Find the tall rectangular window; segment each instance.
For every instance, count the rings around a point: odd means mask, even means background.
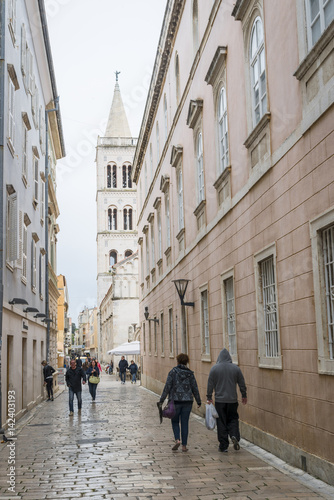
[[[151,263],[152,269],[155,265],[155,247],[154,230],[154,221],[153,221],[150,226],[151,242]]]
[[[319,39],[321,35],[330,24],[334,18],[334,0],[306,0],[306,4],[307,20],[308,28],[309,48],[311,49]]]
[[[164,315],[162,312],[160,315],[160,335],[161,351],[161,355],[164,355]]]
[[[166,239],[167,247],[168,249],[171,245],[170,226],[170,209],[169,192],[167,192],[165,196],[165,207],[166,227]]]
[[[148,239],[148,235],[146,232],[145,239],[145,243],[146,261],[146,276],[149,276],[150,269],[149,256],[149,246]]]
[[[148,325],[149,329],[148,336],[149,337],[148,340],[148,349],[150,355],[152,351],[152,336],[151,327],[151,323],[149,320]]]
[[[7,194],[7,223],[6,228],[7,254],[6,259],[10,264],[14,266],[15,262],[19,257],[19,217],[18,202],[17,193],[15,192],[11,194]]]
[[[224,285],[225,283],[225,289],[226,311],[227,331],[228,337],[229,351],[231,355],[236,355],[237,351],[236,340],[235,313],[234,287],[233,277],[228,278],[230,279],[225,280]]]
[[[22,251],[22,257],[23,261],[22,264],[22,270],[21,279],[26,285],[27,279],[27,272],[28,242],[28,230],[26,224],[23,224]]]
[[[184,228],[184,219],[183,198],[183,183],[182,170],[180,166],[177,171],[177,186],[178,206],[178,229],[180,230]]]
[[[209,321],[208,298],[208,289],[204,289],[200,291],[201,303],[201,327],[202,349],[202,356],[205,360],[210,357],[210,344],[209,325]]]
[[[40,198],[41,202],[40,211],[40,219],[42,225],[44,223],[45,211],[45,183],[43,179],[41,177],[40,182]]]
[[[157,210],[157,218],[158,236],[158,253],[159,261],[162,257],[162,236],[161,217],[161,210],[160,205],[159,208]]]
[[[33,200],[35,209],[38,203],[39,179],[39,172],[38,159],[35,157],[33,157],[33,168],[34,188],[34,196]]]
[[[156,356],[157,354],[157,323],[158,322],[154,321],[154,352]]]
[[[171,307],[168,312],[168,320],[169,340],[169,348],[170,356],[174,356],[174,339],[173,320],[173,311]]]
[[[146,339],[145,322],[143,324],[143,353],[146,354]]]
[[[31,267],[31,281],[32,291],[36,291],[37,271],[37,248],[36,243],[33,239],[32,241],[31,248],[32,252]]]
[[[26,126],[24,122],[22,124],[22,176],[24,184],[27,185],[27,180],[28,160],[27,152],[28,142],[28,131]]]
[[[255,269],[257,308],[258,347],[259,351],[259,367],[282,369],[282,361],[280,344],[277,293],[276,270],[276,249],[275,244],[271,246],[255,255]]]
[[[8,143],[13,154],[15,150],[14,146],[15,142],[15,86],[11,78],[9,76],[8,81]]]
[[[328,344],[329,358],[330,360],[334,360],[334,224],[332,226],[323,231],[322,239],[323,241],[324,270],[325,280],[327,319]]]

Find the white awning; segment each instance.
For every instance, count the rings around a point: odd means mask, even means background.
[[[132,341],[134,342],[130,342],[124,343],[117,347],[113,349],[108,351],[107,354],[112,355],[112,354],[117,355],[138,354],[140,354],[140,341]]]

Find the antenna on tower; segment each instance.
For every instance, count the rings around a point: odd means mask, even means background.
[[[116,82],[118,82],[118,76],[121,72],[116,70],[115,72],[116,78]]]

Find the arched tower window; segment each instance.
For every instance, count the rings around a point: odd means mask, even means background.
[[[131,174],[131,165],[123,165],[122,171],[123,183],[123,188],[130,188],[132,187]]]
[[[176,54],[175,59],[175,75],[176,93],[176,101],[178,107],[180,100],[180,73],[179,62],[179,58],[178,54]]]
[[[111,174],[111,165],[108,165],[107,168],[107,188],[111,188],[112,179]]]
[[[109,266],[110,268],[115,264],[117,263],[117,252],[115,250],[111,250],[109,254]]]
[[[192,11],[192,16],[193,36],[193,43],[194,53],[196,53],[198,49],[199,43],[198,21],[198,0],[193,0]]]
[[[125,258],[126,258],[132,255],[134,253],[130,250],[126,250],[125,254]]]
[[[116,165],[113,165],[112,172],[112,186],[113,188],[117,188],[117,169]]]
[[[133,213],[132,208],[124,208],[123,213],[123,226],[124,230],[132,230],[133,228]]]
[[[109,208],[108,211],[108,230],[117,230],[117,209],[115,208]]]

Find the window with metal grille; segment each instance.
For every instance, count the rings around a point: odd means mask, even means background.
[[[164,352],[164,315],[162,312],[160,315],[160,329],[161,347],[161,353],[163,356]]]
[[[143,353],[146,354],[146,336],[145,327],[145,323],[143,323]]]
[[[225,290],[226,310],[227,329],[229,346],[229,351],[231,356],[237,354],[236,337],[235,314],[234,286],[233,277],[231,277],[224,281]]]
[[[148,344],[149,354],[151,354],[152,348],[152,336],[151,327],[151,323],[149,320],[149,333]]]
[[[204,289],[201,293],[201,321],[202,343],[202,354],[210,355],[210,349],[209,326],[208,303],[208,291]]]
[[[324,268],[325,274],[326,298],[327,317],[328,339],[329,359],[334,360],[334,225],[323,231],[323,235],[322,239],[323,243]]]
[[[157,354],[157,322],[154,322],[154,353]]]
[[[117,169],[116,165],[113,165],[112,172],[112,187],[115,188],[117,187]]]
[[[169,337],[169,347],[170,355],[173,355],[174,353],[174,342],[173,323],[173,311],[171,307],[168,312],[168,319]]]
[[[275,357],[279,356],[278,326],[277,315],[277,307],[275,273],[273,256],[271,256],[260,263],[260,274],[263,302],[264,325],[265,337],[265,353],[266,357]]]

